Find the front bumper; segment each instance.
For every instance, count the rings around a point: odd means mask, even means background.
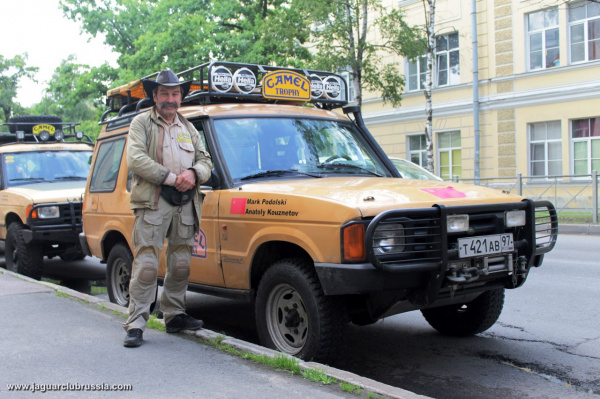
[[[340,295],[399,290],[410,290],[418,294],[424,303],[433,303],[444,288],[459,286],[463,288],[475,284],[482,285],[502,285],[508,288],[515,288],[523,284],[531,266],[540,266],[543,255],[554,247],[558,230],[556,212],[552,204],[546,201],[526,200],[516,203],[447,207],[441,205],[423,209],[395,210],[384,212],[372,220],[367,227],[365,242],[368,262],[339,264],[323,263],[314,264],[325,295]],[[514,252],[477,257],[465,260],[459,258],[456,242],[460,235],[446,233],[446,215],[464,213],[471,215],[473,222],[471,231],[463,234],[473,236],[511,232],[514,236]],[[386,223],[404,226],[405,236],[402,241],[406,251],[392,256],[376,255],[373,250],[374,234],[378,226]],[[503,220],[504,211],[525,209],[527,217],[526,226],[506,229]]]
[[[26,243],[33,241],[47,242],[53,244],[67,243],[68,244],[79,244],[79,235],[82,231],[82,202],[67,202],[65,203],[47,203],[34,205],[29,211],[27,218],[27,223],[28,229],[23,229],[23,236]],[[59,217],[50,219],[41,219],[34,216],[40,207],[55,206],[59,208]]]

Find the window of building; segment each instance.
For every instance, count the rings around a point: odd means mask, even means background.
[[[457,32],[444,35],[436,37],[435,65],[434,80],[433,84],[435,87],[458,84],[460,83],[459,37]],[[425,90],[427,60],[426,56],[421,56],[415,60],[407,63],[408,91]]]
[[[408,151],[409,159],[414,163],[423,167],[426,167],[427,163],[427,159],[426,146],[427,148],[426,138],[424,134],[417,135],[408,136]]]
[[[453,33],[451,34],[438,36],[436,39],[436,82],[437,86],[441,86],[459,84],[460,82],[459,44],[459,38],[458,33]]]
[[[571,63],[590,61],[600,59],[600,3],[588,1],[569,5],[568,13],[569,27],[569,54]]]
[[[425,90],[426,72],[426,63],[427,61],[425,56],[421,56],[415,60],[408,63],[407,69],[408,71],[408,91]]]
[[[528,41],[527,39],[529,70],[549,68],[560,64],[559,43],[558,13],[558,7],[548,9],[536,12],[527,15],[527,19]]]
[[[572,120],[571,125],[573,172],[575,174],[591,174],[592,170],[600,171],[600,118],[594,118],[590,119],[586,119]]]
[[[462,177],[461,137],[460,132],[445,132],[438,134],[438,154],[439,176],[443,179],[450,179],[455,176]]]
[[[532,176],[557,176],[562,174],[562,156],[561,125],[559,121],[535,123],[529,125],[530,161],[530,169],[529,174]]]

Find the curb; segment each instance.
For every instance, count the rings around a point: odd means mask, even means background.
[[[594,235],[600,235],[600,225],[596,224],[560,224],[559,222],[558,231],[559,234],[573,234]]]
[[[393,399],[429,399],[429,397],[421,395],[399,388],[395,387],[352,373],[314,362],[307,362],[301,359],[267,348],[219,333],[206,329],[195,331],[182,331],[182,333],[208,340],[214,339],[218,337],[225,337],[222,343],[229,345],[239,350],[249,352],[256,355],[262,355],[272,358],[278,356],[284,356],[295,359],[302,370],[311,369],[321,371],[326,375],[339,381],[349,383],[358,386],[364,390]],[[53,290],[88,303],[94,305],[100,306],[109,310],[127,314],[127,308],[115,304],[95,296],[84,294],[75,290],[48,282],[36,280],[4,269],[0,269],[0,273],[6,274],[22,280],[44,286]]]

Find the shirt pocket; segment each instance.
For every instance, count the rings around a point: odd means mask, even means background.
[[[179,153],[181,157],[181,165],[186,169],[192,167],[194,163],[194,156],[195,152],[193,144],[186,142],[178,142],[178,146],[180,150]]]

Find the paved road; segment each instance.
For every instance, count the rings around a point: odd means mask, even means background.
[[[421,394],[439,398],[524,398],[528,397],[561,398],[600,398],[600,273],[600,236],[560,235],[557,246],[546,258],[543,266],[532,271],[526,284],[519,289],[507,291],[505,306],[498,323],[485,333],[466,339],[444,337],[433,330],[418,312],[394,316],[367,327],[350,326],[342,358],[333,366]],[[188,297],[188,308],[190,312],[205,319],[210,328],[252,342],[259,342],[256,334],[252,307],[243,303],[190,293]]]

